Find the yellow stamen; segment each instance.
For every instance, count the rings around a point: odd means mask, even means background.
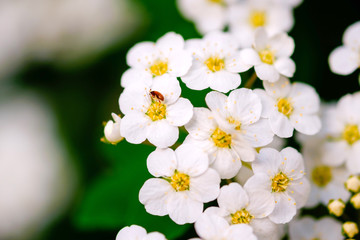
[[[168,66],[167,62],[163,62],[163,61],[158,60],[156,61],[155,61],[153,65],[150,68],[151,73],[155,76],[160,76],[164,74],[168,71]]]
[[[278,110],[279,112],[284,114],[285,116],[289,117],[293,111],[293,107],[290,101],[286,98],[282,98],[278,100],[277,107],[278,105]]]
[[[207,0],[213,3],[220,4],[224,4],[224,0]]]
[[[332,177],[332,172],[330,167],[326,166],[322,165],[324,166],[318,166],[313,169],[312,174],[311,176],[313,181],[316,185],[320,187],[324,187],[331,181]]]
[[[286,191],[287,188],[290,181],[286,174],[279,172],[280,173],[276,174],[274,178],[272,178],[272,185],[271,183],[272,191],[275,192],[282,192]]]
[[[223,69],[225,66],[224,60],[219,58],[220,57],[209,57],[204,63],[208,68],[210,70],[213,72],[219,71]]]
[[[231,138],[232,140],[231,134],[227,134],[227,133],[218,128],[216,128],[216,129],[211,136],[211,138],[216,146],[222,148],[231,148]]]
[[[251,215],[246,209],[242,209],[242,210],[235,212],[237,213],[231,214],[231,223],[234,224],[249,224],[254,217],[254,216]]]
[[[255,28],[263,26],[266,24],[266,13],[265,11],[253,10],[250,15],[250,16],[249,20],[251,25]]]
[[[342,138],[347,141],[348,144],[351,145],[357,141],[360,140],[360,133],[357,125],[347,125],[344,130],[342,134]]]
[[[241,128],[241,122],[237,120],[232,117],[231,117],[227,118],[227,119],[230,124],[234,124],[235,126],[235,130],[240,130]]]
[[[259,54],[261,61],[267,64],[273,65],[272,64],[274,63],[275,59],[275,57],[274,52],[268,49],[265,49],[261,51],[260,50]]]
[[[182,191],[189,190],[190,186],[190,178],[187,174],[181,173],[176,170],[175,169],[174,175],[171,177],[170,182],[171,186],[177,191]]]
[[[147,111],[145,114],[150,117],[151,120],[154,121],[160,120],[166,118],[166,105],[160,101],[152,101],[152,102]]]

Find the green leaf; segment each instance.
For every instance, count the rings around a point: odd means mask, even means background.
[[[162,217],[150,215],[146,212],[144,206],[138,201],[138,194],[140,189],[146,180],[152,177],[147,171],[146,160],[149,153],[155,149],[154,147],[139,145],[132,145],[123,141],[116,146],[106,145],[101,147],[106,157],[114,165],[110,169],[97,179],[86,192],[82,202],[79,204],[79,208],[74,217],[75,223],[80,229],[117,229],[134,224],[142,226],[149,232],[156,231],[162,232],[169,239],[175,238],[180,236],[187,231],[190,225],[179,226],[172,221],[168,216]]]

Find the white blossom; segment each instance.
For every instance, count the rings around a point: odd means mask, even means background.
[[[185,75],[188,71],[192,63],[191,55],[184,48],[185,43],[182,36],[173,32],[169,32],[157,40],[157,42],[142,42],[137,44],[129,50],[126,57],[127,63],[130,67],[123,75],[121,79],[121,85],[125,88],[131,85],[136,85],[141,81],[149,83],[160,76],[167,76],[169,81],[177,81],[177,77]]]
[[[266,81],[263,82],[265,91],[261,89],[255,89],[254,92],[259,95],[262,100],[263,111],[262,112],[262,117],[268,118],[272,131],[278,136],[284,138],[292,137],[294,129],[301,133],[308,135],[313,135],[320,131],[321,123],[319,116],[317,115],[320,105],[319,97],[313,87],[303,83],[296,83],[290,84],[289,80],[284,77],[280,77],[280,80],[274,83],[270,83]]]
[[[295,64],[290,57],[293,53],[295,45],[293,39],[285,33],[279,33],[270,37],[264,28],[260,28],[255,31],[255,38],[252,47],[250,48],[243,49],[240,54],[243,61],[247,64],[254,66],[255,71],[259,79],[271,82],[275,82],[279,80],[281,75],[288,77],[293,77],[295,70]]]
[[[119,231],[116,237],[116,240],[166,240],[165,236],[162,234],[158,232],[154,232],[148,233],[146,231],[143,227],[136,225],[132,225],[128,227],[125,227]]]
[[[217,198],[219,194],[220,177],[216,171],[208,167],[208,156],[201,150],[192,145],[183,144],[174,151],[171,149],[157,149],[148,156],[147,165],[149,172],[157,178],[148,179],[141,189],[139,195],[139,201],[144,204],[147,212],[154,215],[163,216],[168,214],[171,219],[178,224],[192,223],[195,222],[203,211],[203,203],[209,202]]]
[[[287,223],[296,215],[296,209],[303,207],[307,200],[310,190],[310,185],[308,180],[304,176],[304,165],[302,157],[300,153],[291,147],[287,147],[280,152],[274,149],[266,148],[261,149],[256,159],[252,164],[252,168],[255,174],[245,183],[245,188],[253,190],[263,189],[271,193],[271,197],[275,204],[274,211],[269,216],[270,220],[276,223]]]
[[[114,121],[110,120],[107,122],[104,128],[104,135],[107,141],[111,143],[115,144],[121,141],[123,138],[121,135],[120,130],[121,118],[120,116],[115,114],[115,113],[110,114],[112,115]]]
[[[347,28],[344,33],[342,41],[343,45],[336,48],[332,51],[329,57],[329,63],[331,71],[337,74],[342,75],[348,75],[352,73],[359,68],[360,64],[360,20]]]
[[[289,235],[291,240],[311,240],[315,239],[322,240],[340,240],[345,239],[341,233],[341,223],[334,219],[329,217],[324,217],[318,220],[316,220],[310,217],[304,217],[300,219],[296,219],[290,222],[289,227]]]
[[[250,162],[254,161],[256,153],[255,147],[264,146],[272,141],[273,135],[266,120],[260,118],[262,108],[260,100],[256,94],[251,90],[247,89],[238,89],[231,92],[229,97],[219,92],[212,92],[208,93],[205,99],[210,110],[205,108],[194,108],[194,116],[191,120],[185,127],[189,134],[185,142],[196,145],[203,149],[209,156],[211,167],[218,171],[222,178],[232,178],[237,174],[242,164],[241,161]]]
[[[229,31],[237,37],[242,48],[249,47],[253,44],[255,30],[260,27],[264,27],[270,36],[274,35],[281,32],[288,32],[292,27],[294,22],[291,8],[283,4],[275,4],[270,1],[258,0],[245,0],[229,6],[228,16],[229,20]]]
[[[237,73],[247,71],[251,66],[247,64],[244,64],[240,57],[237,40],[233,36],[228,33],[218,32],[212,32],[205,35],[203,39],[191,39],[186,41],[186,49],[193,55],[193,63],[189,71],[186,75],[181,77],[182,81],[191,89],[200,90],[210,87],[211,89],[226,93],[227,92],[238,87],[241,82],[241,76]]]
[[[155,146],[164,148],[173,145],[177,140],[179,135],[179,131],[178,127],[188,123],[193,114],[193,107],[189,100],[184,98],[179,98],[181,91],[178,80],[172,82],[168,75],[160,76],[153,80],[151,85],[141,84],[128,86],[121,95],[119,101],[121,111],[125,114],[121,122],[120,129],[121,134],[130,143],[138,144],[148,139],[150,143],[154,144]]]

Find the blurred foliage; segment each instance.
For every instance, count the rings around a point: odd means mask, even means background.
[[[181,34],[186,39],[200,37],[192,23],[184,19],[178,11],[174,0],[136,0],[146,11],[144,27],[123,44],[113,47],[98,58],[79,68],[59,69],[47,64],[31,64],[17,76],[18,84],[35,90],[45,96],[56,112],[60,130],[79,167],[82,184],[70,208],[41,238],[54,240],[61,239],[114,239],[118,231],[124,226],[134,224],[142,225],[149,231],[159,231],[165,233],[169,239],[173,239],[188,231],[187,237],[195,236],[192,225],[177,226],[167,217],[158,217],[147,214],[143,206],[138,200],[138,192],[142,185],[150,176],[146,167],[146,158],[155,147],[129,144],[124,141],[115,146],[103,144],[99,140],[103,134],[102,121],[110,120],[110,112],[119,113],[118,98],[121,92],[119,81],[121,75],[127,68],[125,57],[129,48],[140,41],[155,41],[167,32],[174,31]],[[358,71],[348,77],[338,76],[330,72],[327,60],[329,53],[336,47],[340,45],[343,32],[349,25],[358,20],[360,10],[356,0],[332,1],[314,1],[306,0],[295,11],[296,24],[290,34],[295,40],[296,44],[294,58],[297,68],[293,81],[301,81],[313,85],[324,100],[335,100],[347,93],[359,90],[358,79]],[[198,92],[188,89],[181,83],[183,96],[192,100],[194,106],[205,106],[204,98],[208,90]],[[250,73],[242,74],[243,82],[249,77]],[[257,81],[255,85],[261,87],[261,82]],[[186,136],[182,132],[181,139]]]

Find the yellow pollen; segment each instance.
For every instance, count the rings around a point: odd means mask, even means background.
[[[241,122],[237,120],[232,117],[231,117],[227,118],[227,119],[230,124],[234,124],[235,126],[235,130],[240,130],[241,128]]]
[[[225,66],[224,60],[219,58],[220,57],[209,57],[204,63],[208,68],[210,70],[213,72],[219,71],[223,69]]]
[[[167,118],[166,117],[166,105],[160,101],[155,101],[153,100],[146,113],[145,114],[150,117],[151,120],[154,121],[155,121]]]
[[[158,60],[156,61],[155,61],[153,65],[150,68],[151,73],[155,76],[160,76],[164,74],[168,71],[168,66],[167,62],[163,62],[163,61]]]
[[[250,24],[255,28],[263,26],[266,24],[266,15],[265,11],[253,10],[250,15],[249,21],[250,19]]]
[[[289,117],[293,111],[293,108],[291,103],[288,99],[284,98],[280,98],[282,99],[279,99],[277,104],[278,110],[279,112],[284,114],[285,116]]]
[[[227,134],[227,133],[218,128],[216,128],[216,129],[211,136],[211,138],[216,146],[222,148],[231,148],[231,143],[232,137],[231,139],[231,134]]]
[[[324,187],[331,181],[332,177],[332,172],[330,167],[326,166],[318,166],[313,169],[312,174],[311,176],[313,181],[316,185],[320,187]]]
[[[210,2],[218,4],[224,4],[224,0],[207,0]]]
[[[249,224],[254,217],[244,208],[244,209],[241,210],[236,212],[233,214],[231,214],[231,223],[234,224]]]
[[[268,49],[265,49],[261,51],[260,50],[259,54],[261,61],[267,64],[273,65],[272,64],[274,63],[275,59],[274,52]]]
[[[190,186],[190,178],[187,174],[181,173],[176,170],[175,169],[174,175],[171,177],[170,182],[171,186],[177,191],[182,191],[189,190]]]
[[[347,141],[348,144],[351,145],[357,141],[360,140],[360,133],[357,125],[347,125],[344,130],[342,134],[342,138]]]
[[[271,188],[272,186],[272,192],[282,192],[286,191],[286,190],[288,186],[290,181],[286,174],[279,172],[279,173],[275,175],[275,177],[271,179],[272,181]]]

